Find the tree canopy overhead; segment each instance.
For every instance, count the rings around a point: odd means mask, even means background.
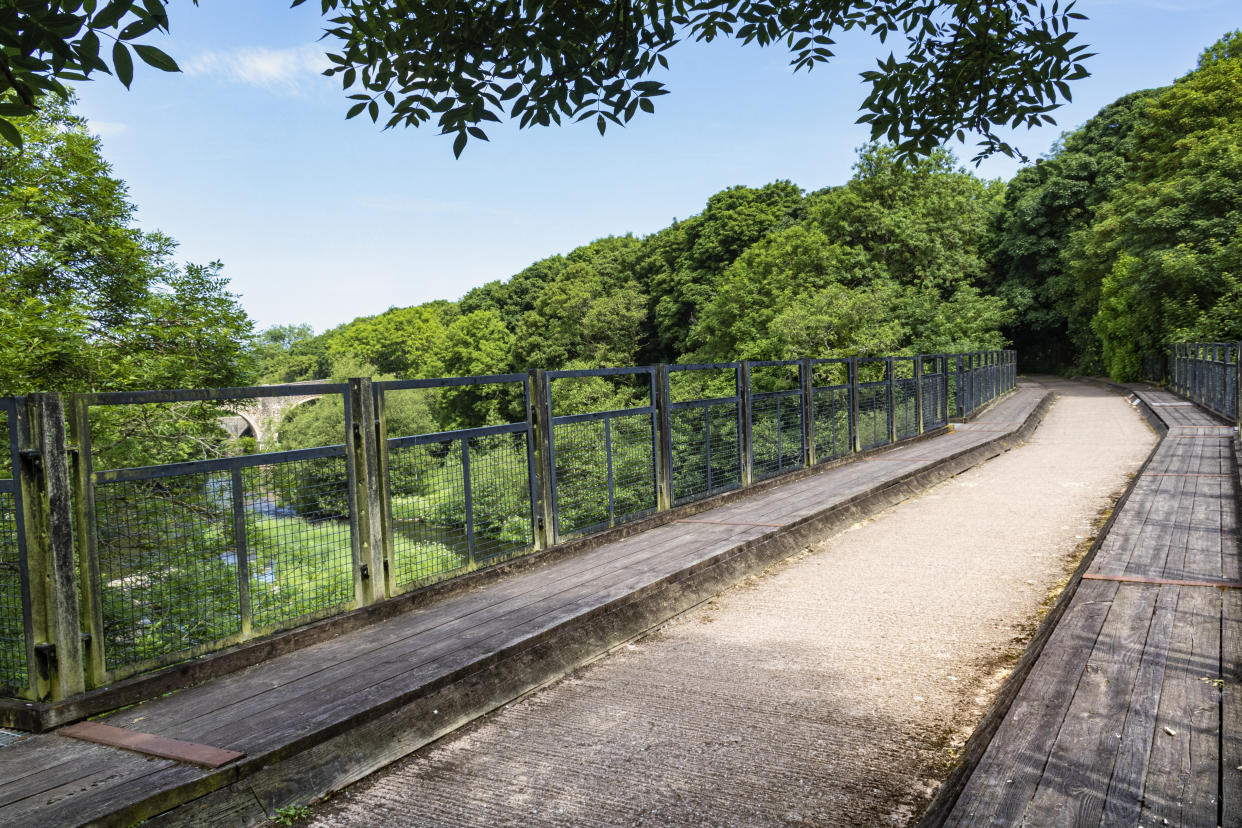
[[[668,67],[667,51],[683,40],[711,41],[726,37],[761,46],[785,44],[796,72],[830,60],[837,32],[859,29],[886,41],[891,34],[904,38],[904,55],[888,57],[862,76],[870,86],[859,121],[871,124],[872,138],[889,140],[905,153],[925,154],[955,136],[981,135],[979,158],[993,153],[1018,154],[995,133],[996,126],[1035,126],[1053,122],[1048,113],[1070,97],[1068,82],[1085,76],[1085,46],[1073,44],[1074,4],[964,0],[815,0],[795,3],[766,0],[613,0],[587,3],[510,0],[321,0],[325,13],[334,13],[328,31],[343,44],[328,73],[338,75],[354,101],[350,117],[366,111],[375,122],[387,111],[386,126],[417,125],[434,120],[443,132],[455,135],[454,151],[460,154],[470,137],[486,139],[481,123],[510,117],[523,126],[592,119],[602,134],[610,123],[624,124],[640,111],[654,112],[653,98],[668,91],[663,83],[648,79],[658,67]]]
[[[1015,0],[630,0],[581,2],[529,0],[319,0],[329,35],[340,43],[327,74],[338,76],[351,101],[347,117],[363,114],[388,126],[434,124],[452,137],[458,156],[471,138],[487,140],[484,123],[512,119],[522,127],[592,119],[600,131],[654,109],[653,99],[670,91],[652,75],[668,65],[667,52],[681,41],[729,38],[762,46],[784,44],[795,72],[831,60],[837,34],[859,29],[886,43],[891,35],[903,44],[861,77],[869,86],[858,121],[870,124],[873,140],[889,140],[904,154],[925,154],[954,137],[980,136],[978,159],[994,153],[1021,154],[998,136],[997,127],[1032,127],[1053,122],[1049,113],[1070,98],[1069,82],[1085,77],[1086,46],[1076,43],[1074,2],[1045,4]],[[9,0],[0,4],[0,135],[13,144],[21,137],[5,118],[30,114],[43,95],[68,96],[62,81],[84,80],[97,71],[112,73],[129,86],[134,56],[164,71],[177,71],[176,63],[156,47],[135,42],[155,30],[168,30],[167,0]]]

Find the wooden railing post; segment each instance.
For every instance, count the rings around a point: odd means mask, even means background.
[[[859,389],[857,357],[850,357],[847,363],[848,385],[848,402],[849,406],[848,421],[851,452],[856,453],[861,452],[861,438],[859,426]]]
[[[671,408],[672,403],[669,371],[667,364],[661,363],[653,366],[654,399],[656,411],[655,421],[656,425],[655,445],[656,449],[655,465],[657,496],[657,510],[664,511],[673,507],[673,492]],[[710,436],[705,434],[705,440]]]
[[[396,569],[393,563],[395,552],[395,540],[393,532],[392,501],[389,470],[388,436],[386,410],[386,396],[382,389],[372,383],[375,424],[375,444],[377,453],[378,484],[381,550],[382,556],[382,572],[385,594],[391,597],[397,595],[399,590],[396,580]]]
[[[550,548],[559,541],[555,510],[552,446],[552,417],[550,395],[546,373],[542,368],[530,372],[530,409],[529,416],[535,436],[535,472],[538,497],[536,535],[536,546],[540,549]]]
[[[799,365],[800,373],[800,383],[802,398],[802,414],[803,464],[808,467],[815,465],[816,461],[815,438],[815,425],[813,395],[813,364],[811,358],[802,358]]]
[[[379,461],[380,447],[377,443],[376,415],[372,380],[368,377],[348,379],[348,402],[351,420],[349,457],[353,473],[353,503],[355,515],[354,550],[356,598],[363,606],[387,598],[387,578],[385,574],[385,543],[383,534],[382,495]]]
[[[747,359],[738,363],[736,378],[737,394],[740,400],[740,430],[742,485],[747,486],[753,482],[752,400],[751,389],[750,363]]]
[[[93,614],[80,598],[78,586],[80,574],[74,548],[74,503],[63,405],[59,394],[38,393],[27,396],[27,444],[22,456],[23,506],[36,652],[39,675],[35,682],[56,701],[85,691],[87,684],[87,663],[82,630]],[[83,572],[89,569],[88,555],[80,555]],[[91,652],[101,651],[97,641]]]

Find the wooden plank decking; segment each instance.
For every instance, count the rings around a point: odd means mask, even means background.
[[[128,824],[163,813],[157,822],[191,824],[256,824],[277,809],[343,786],[475,717],[593,658],[614,645],[715,594],[749,572],[797,550],[817,534],[887,505],[1012,446],[1034,427],[1048,398],[1041,387],[1025,384],[974,421],[950,433],[804,477],[699,514],[536,567],[241,671],[106,716],[107,725],[246,754],[234,763],[212,770],[49,734],[32,737],[0,750],[0,825]]]
[[[1113,826],[1238,826],[1242,824],[1242,597],[1238,541],[1238,495],[1234,429],[1171,394],[1135,386],[1135,392],[1169,428],[1137,480],[1066,609],[946,819],[947,825]],[[1168,581],[1226,583],[1226,587],[1164,583]]]

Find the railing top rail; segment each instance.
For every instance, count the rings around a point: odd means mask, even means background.
[[[99,483],[115,483],[205,473],[257,466],[345,455],[348,450],[344,444],[326,446],[201,460],[107,470],[92,471],[92,478]]]
[[[667,367],[670,372],[694,370],[735,370],[740,363],[736,362],[713,362],[711,363],[679,364],[670,363]]]
[[[609,419],[618,417],[651,414],[657,410],[653,404],[643,407],[584,413],[568,415],[559,415],[552,417],[552,424],[560,425],[597,420]]]
[[[799,388],[765,392],[756,392],[751,395],[753,399],[765,399],[801,395],[802,389]]]
[[[373,387],[382,391],[389,391],[446,387],[515,383],[520,382],[527,383],[529,376],[523,373],[512,373],[510,374],[412,379],[398,380],[386,380],[373,383]]]
[[[673,410],[702,407],[709,407],[714,405],[737,404],[741,402],[741,397],[737,395],[732,395],[734,396],[691,400],[674,402],[669,407]]]
[[[825,358],[821,359],[817,358],[811,360],[812,365],[835,364],[847,364],[850,362],[850,358]]]
[[[769,367],[794,366],[800,365],[801,360],[793,359],[795,360],[756,360],[748,361],[750,368]]]
[[[348,383],[317,382],[305,383],[210,389],[185,389],[75,393],[67,395],[70,400],[82,402],[93,406],[185,402],[224,401],[278,396],[343,394],[348,391]]]
[[[549,371],[545,372],[549,379],[576,378],[599,376],[616,376],[623,375],[654,374],[654,366],[637,366],[633,367],[586,369],[576,369]]]
[[[453,430],[423,434],[388,437],[387,441],[390,447],[397,448],[466,439],[510,433],[524,432],[530,427],[528,422],[521,422]]]

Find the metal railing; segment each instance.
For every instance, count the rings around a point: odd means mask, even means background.
[[[1239,373],[1242,369],[1239,356],[1242,351],[1242,343],[1182,343],[1172,346],[1169,359],[1169,389],[1232,422],[1239,422],[1239,394],[1242,390],[1239,380]]]
[[[974,410],[1015,385],[1013,351],[981,354],[770,361],[556,371],[475,377],[214,389],[30,396],[0,400],[10,447],[0,480],[0,682],[9,697],[53,700],[362,606],[679,505],[925,433]],[[218,414],[267,398],[296,396],[339,425],[323,446],[186,460],[164,455],[195,451],[172,440],[154,464],[116,424],[116,411],[147,423],[146,440],[170,439],[162,428],[196,404]],[[439,421],[464,427],[430,433],[398,415],[412,394]]]

